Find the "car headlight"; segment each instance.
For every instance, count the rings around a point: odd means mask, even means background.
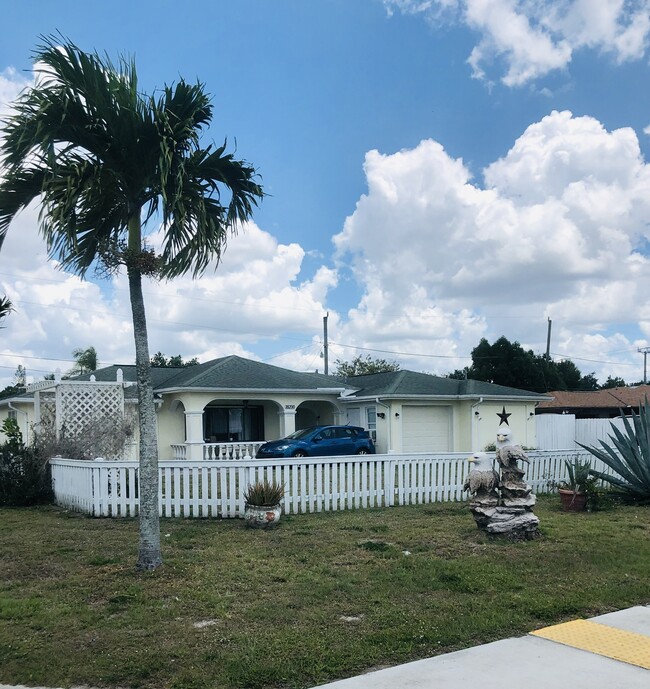
[[[291,446],[288,444],[284,444],[276,446],[276,449],[280,451],[283,451],[289,448]]]

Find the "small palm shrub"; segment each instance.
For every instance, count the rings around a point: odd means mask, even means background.
[[[601,440],[601,448],[582,446],[614,471],[616,475],[611,475],[591,469],[591,475],[606,482],[635,500],[650,501],[650,406],[647,397],[644,403],[640,405],[638,414],[632,412],[632,420],[621,412],[624,425],[624,432],[612,424],[611,444]]]
[[[244,499],[247,504],[252,506],[261,507],[274,506],[280,504],[284,496],[284,488],[282,484],[275,482],[270,482],[266,479],[263,481],[259,481],[253,484],[249,485],[244,494]]]

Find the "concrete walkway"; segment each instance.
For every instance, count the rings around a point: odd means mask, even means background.
[[[638,606],[632,608],[591,618],[590,622],[634,633],[620,638],[612,631],[612,644],[604,651],[631,658],[631,662],[625,662],[533,635],[495,642],[322,685],[317,689],[466,689],[471,686],[486,689],[522,688],[530,689],[650,689],[650,644],[650,606]],[[46,689],[31,687],[0,685],[0,689]],[[589,646],[589,638],[585,642],[584,635],[579,644]],[[607,628],[598,627],[601,637]],[[604,650],[601,638],[600,649]]]
[[[528,636],[504,640],[383,670],[322,685],[317,689],[466,689],[473,686],[482,689],[499,689],[520,687],[528,689],[650,689],[650,670],[642,667],[536,636]],[[630,635],[627,641],[629,655],[642,661],[647,667],[650,660],[650,607],[640,606],[595,617],[589,621],[648,637],[641,638]]]

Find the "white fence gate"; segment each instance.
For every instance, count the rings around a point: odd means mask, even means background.
[[[571,414],[538,414],[536,420],[537,448],[543,450],[568,449],[580,449],[578,443],[590,446],[600,447],[600,439],[609,442],[609,437],[612,433],[612,424],[623,431],[624,427],[623,420],[619,417],[608,419],[577,419]]]
[[[302,513],[426,503],[466,499],[462,486],[470,467],[466,453],[441,454],[371,455],[319,458],[300,458],[267,460],[165,461],[159,463],[160,479],[159,506],[162,517],[196,517],[207,518],[244,516],[244,490],[253,482],[266,479],[282,483],[285,488],[283,508],[286,513]],[[137,515],[139,503],[138,468],[137,463],[126,461],[90,461],[55,459],[51,461],[55,501],[59,505],[96,516],[128,517]],[[550,492],[549,482],[566,478],[564,460],[579,456],[592,457],[584,451],[528,452],[530,462],[525,478],[536,493]],[[593,467],[605,471],[603,464],[591,457]]]

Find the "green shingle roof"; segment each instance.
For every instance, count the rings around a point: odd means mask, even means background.
[[[157,387],[161,389],[215,388],[220,389],[264,389],[316,390],[320,388],[345,388],[343,381],[334,377],[315,373],[297,372],[268,364],[254,361],[233,355],[178,370],[176,374]]]
[[[345,379],[350,387],[358,388],[355,397],[402,396],[414,396],[412,395],[454,397],[463,396],[474,397],[487,396],[510,397],[536,397],[541,400],[547,398],[537,393],[475,380],[458,380],[405,370],[348,377]]]
[[[524,390],[473,380],[458,380],[405,370],[356,376],[344,378],[313,373],[299,372],[231,355],[193,366],[172,368],[151,367],[152,380],[155,391],[203,389],[234,390],[279,390],[316,391],[323,388],[356,390],[355,397],[401,396],[452,397],[499,397],[548,399],[544,395]],[[136,370],[134,365],[113,365],[85,375],[76,377],[75,380],[88,380],[93,374],[97,381],[107,382],[116,381],[117,369],[122,369],[124,381],[136,382]]]

